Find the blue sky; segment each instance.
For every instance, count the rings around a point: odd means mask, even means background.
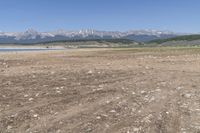
[[[125,31],[131,29],[152,29],[167,30],[179,32],[200,32],[200,0],[0,0],[0,31],[23,31],[29,28],[33,28],[39,31],[50,31],[58,29],[75,30],[84,29],[88,28],[100,30],[110,30]]]

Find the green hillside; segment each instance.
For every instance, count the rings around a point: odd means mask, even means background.
[[[154,43],[161,44],[166,42],[175,41],[189,41],[200,40],[200,35],[183,35],[185,36],[180,36],[167,39],[162,39],[154,40],[147,43]]]
[[[145,44],[134,41],[126,39],[94,39],[90,40],[71,40],[55,41],[39,43],[39,45],[54,46],[63,46],[67,48],[97,48],[114,47],[139,47],[144,45]],[[37,43],[36,45],[38,45]]]
[[[55,41],[43,42],[43,44],[54,43],[73,43],[77,42],[75,43],[82,42],[93,42],[104,43],[108,42],[106,43],[118,43],[131,44],[136,42],[136,41],[125,39],[90,39],[80,40],[76,39],[74,40],[65,40]]]

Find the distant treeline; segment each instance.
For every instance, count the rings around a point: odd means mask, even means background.
[[[103,43],[107,42],[112,43],[119,43],[130,44],[135,42],[136,41],[125,39],[85,39],[81,40],[75,39],[73,40],[65,40],[53,41],[43,42],[43,44],[48,43],[65,43],[70,42],[68,43],[73,42],[90,42],[94,41],[99,43]]]
[[[165,42],[176,41],[189,41],[200,40],[200,35],[196,35],[198,34],[194,35],[189,35],[179,36],[167,39],[160,39],[147,42],[150,43],[155,43],[160,44]]]

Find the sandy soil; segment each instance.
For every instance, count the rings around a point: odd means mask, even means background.
[[[149,49],[119,49],[115,50],[103,49],[63,51],[7,53],[0,53],[0,132],[26,133],[125,133],[200,133],[200,49],[158,49]]]

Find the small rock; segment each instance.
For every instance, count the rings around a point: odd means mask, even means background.
[[[175,89],[178,90],[184,89],[182,88],[184,87],[180,87],[180,86]]]
[[[131,93],[134,95],[137,93],[133,92]]]
[[[161,89],[157,89],[154,91],[159,92],[161,91]]]
[[[134,108],[131,109],[133,113],[134,112],[137,110]]]
[[[61,91],[57,90],[56,92],[60,94],[61,94]]]
[[[48,85],[43,85],[43,87],[48,87]]]
[[[93,72],[91,70],[86,73],[91,74],[93,73]]]
[[[30,95],[25,94],[24,97],[28,97]]]
[[[148,101],[151,102],[155,100],[155,99],[154,95],[153,97],[150,97],[152,98]]]
[[[191,94],[185,94],[184,97],[189,98],[191,97]]]
[[[38,93],[34,96],[38,97],[39,95],[39,93]]]
[[[34,98],[29,98],[29,101],[32,101],[33,99]]]
[[[16,114],[9,116],[12,118],[16,117],[18,114],[16,112]]]
[[[7,130],[13,129],[11,128],[13,127],[9,125],[8,127],[7,125]]]
[[[59,112],[55,112],[54,115],[57,115],[58,113]]]
[[[101,117],[99,116],[97,116],[96,119],[101,119]]]
[[[200,111],[200,109],[196,109],[196,111]]]
[[[111,101],[106,101],[107,104],[111,103],[109,102]]]
[[[121,98],[120,97],[116,97],[117,100]]]
[[[103,88],[105,86],[103,85],[99,85],[100,88]]]
[[[95,90],[99,91],[104,89],[103,88],[98,88]]]
[[[55,74],[54,70],[53,72],[52,70],[51,75]]]
[[[107,128],[111,127],[107,124],[105,124],[105,127]]]
[[[101,114],[101,116],[106,117],[107,117],[109,116],[105,114]]]
[[[133,130],[134,132],[138,132],[139,130],[139,128],[134,128]]]
[[[89,128],[85,130],[88,132],[91,132],[92,130],[93,129]]]
[[[38,114],[34,114],[33,117],[36,118],[38,117]]]
[[[57,133],[61,133],[61,130],[60,129],[55,132]]]
[[[116,113],[116,110],[111,110],[110,113]]]

